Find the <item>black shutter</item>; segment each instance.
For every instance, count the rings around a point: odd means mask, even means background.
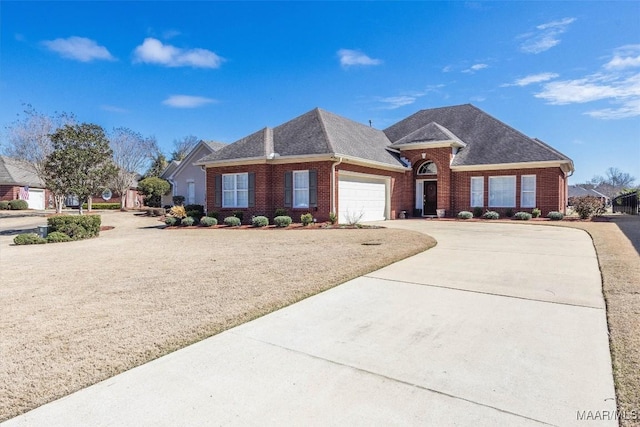
[[[218,174],[215,175],[214,198],[214,207],[218,207],[218,208],[222,206],[222,175]]]
[[[248,172],[248,207],[254,207],[255,205],[255,174],[254,172],[250,172],[249,174]]]
[[[284,207],[292,207],[293,185],[293,183],[292,172],[285,172],[285,176],[284,201]]]
[[[309,170],[309,207],[317,207],[317,170]]]

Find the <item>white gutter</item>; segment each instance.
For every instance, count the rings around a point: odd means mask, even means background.
[[[338,214],[335,210],[336,203],[335,202],[335,180],[336,166],[337,166],[342,163],[343,159],[341,156],[338,161],[333,163],[331,169],[331,187],[330,185],[331,190],[330,211],[335,214]]]

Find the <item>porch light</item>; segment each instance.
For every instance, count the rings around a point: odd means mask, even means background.
[[[426,153],[422,152],[424,153],[421,153],[422,160],[423,159],[427,158],[426,157]]]

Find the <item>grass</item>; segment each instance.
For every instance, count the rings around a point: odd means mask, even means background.
[[[7,419],[230,328],[432,247],[436,241],[421,233],[394,229],[300,230],[248,230],[203,229],[163,230],[158,218],[138,217],[130,213],[108,212],[103,215],[103,223],[116,228],[101,233],[99,238],[54,245],[11,246],[12,235],[0,235],[0,303],[3,308],[0,324],[2,358],[0,364],[0,421]],[[14,218],[3,226],[19,228],[20,219]]]
[[[545,224],[582,229],[591,235],[597,254],[603,282],[603,291],[607,309],[607,316],[614,380],[616,390],[618,410],[628,415],[620,420],[620,425],[624,427],[638,426],[638,419],[631,420],[630,413],[640,414],[640,217],[624,216],[608,216],[609,222],[549,222]]]

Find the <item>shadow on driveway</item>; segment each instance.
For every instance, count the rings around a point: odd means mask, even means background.
[[[610,220],[615,223],[619,228],[631,242],[634,247],[640,256],[640,216],[628,215],[624,215],[622,216],[614,216],[610,217]]]
[[[27,228],[23,229],[12,229],[1,231],[0,232],[0,236],[11,236],[26,233],[35,233],[39,230],[36,228]]]

